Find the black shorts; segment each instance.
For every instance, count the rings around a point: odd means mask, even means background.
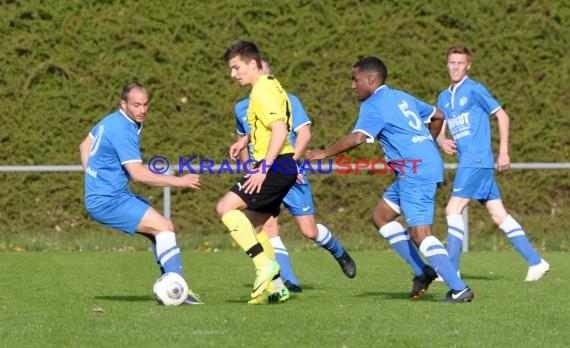
[[[262,185],[259,193],[254,193],[246,194],[242,188],[246,178],[244,177],[233,186],[230,190],[239,196],[247,205],[248,209],[259,212],[268,213],[274,216],[278,216],[283,199],[287,194],[290,188],[295,184],[298,172],[296,163],[291,153],[278,156],[271,167],[267,168],[260,166],[253,170],[267,171],[267,176]]]

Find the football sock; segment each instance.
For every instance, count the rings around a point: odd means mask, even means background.
[[[241,210],[232,210],[228,212],[221,218],[222,222],[230,232],[231,236],[253,261],[256,268],[260,268],[268,265],[271,261],[264,252],[263,248],[256,238],[255,230],[247,216]]]
[[[169,231],[163,231],[156,235],[155,239],[156,241],[156,250],[157,258],[162,266],[165,273],[172,272],[176,273],[182,276],[184,276],[182,269],[181,260],[180,249],[176,242],[175,232]]]
[[[275,257],[280,266],[281,270],[281,275],[283,279],[288,280],[294,284],[299,286],[299,282],[292,269],[288,252],[280,237],[277,236],[270,239],[271,244],[275,253]]]
[[[541,258],[532,246],[529,241],[524,231],[518,222],[510,215],[508,215],[499,227],[507,236],[517,251],[523,256],[530,266],[538,265],[541,261]]]
[[[422,253],[429,261],[436,271],[443,279],[450,289],[455,290],[462,290],[466,288],[465,284],[459,277],[456,270],[451,263],[446,249],[440,241],[434,236],[427,236],[422,242],[419,248]]]
[[[415,276],[423,275],[423,269],[425,265],[405,228],[398,222],[393,221],[379,228],[379,233],[385,238],[396,251],[411,267]]]
[[[318,235],[315,241],[318,245],[324,248],[330,252],[335,258],[341,257],[344,252],[344,248],[340,243],[330,232],[326,226],[319,224],[317,224]]]
[[[164,269],[161,264],[158,258],[158,256],[156,248],[156,242],[152,242],[151,244],[152,252],[157,264],[158,264],[161,274],[161,275],[165,273]]]
[[[448,228],[447,243],[447,249],[449,256],[451,262],[456,269],[459,270],[459,266],[460,256],[462,249],[465,227],[464,221],[462,215],[450,215],[446,217],[447,221]]]
[[[276,261],[274,249],[265,231],[262,231],[256,235],[259,242],[262,246],[265,253],[271,260]],[[275,291],[280,290],[284,285],[284,284],[281,278],[281,271],[273,279],[271,283]]]
[[[257,233],[257,238],[258,242],[262,245],[264,251],[268,257],[272,260],[276,260],[276,257],[275,252],[271,243],[270,242],[268,237],[265,231],[260,231],[262,232]]]

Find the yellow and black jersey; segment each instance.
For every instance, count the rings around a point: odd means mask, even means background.
[[[268,149],[271,135],[271,130],[270,125],[274,122],[280,120],[286,123],[288,131],[291,132],[292,126],[292,117],[291,104],[286,92],[274,76],[262,75],[256,82],[252,89],[250,96],[250,102],[247,111],[247,120],[250,127],[251,127],[250,140],[253,145],[253,159],[257,161],[263,160]],[[278,155],[294,153],[294,149],[290,142],[289,137],[286,137],[285,141]]]

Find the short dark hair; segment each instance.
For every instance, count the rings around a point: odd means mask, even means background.
[[[369,72],[378,74],[380,81],[383,85],[388,76],[388,71],[386,65],[378,58],[373,56],[369,56],[361,59],[353,65],[353,68],[357,68],[361,71]]]
[[[261,55],[257,47],[254,42],[246,41],[242,40],[234,44],[225,51],[224,58],[226,62],[239,55],[243,61],[247,63],[253,59],[255,60],[259,69],[262,69],[262,60]]]
[[[471,62],[471,53],[470,49],[465,46],[461,45],[454,45],[448,48],[446,57],[449,57],[449,55],[454,54],[462,54],[466,55],[468,63],[469,62]]]
[[[124,86],[121,92],[120,96],[121,100],[128,101],[130,93],[133,89],[138,89],[143,91],[147,93],[148,94],[145,87],[141,84],[137,82],[131,82]]]

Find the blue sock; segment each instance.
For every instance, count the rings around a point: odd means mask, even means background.
[[[532,246],[529,241],[524,231],[518,222],[508,215],[499,227],[507,236],[515,248],[528,263],[530,267],[538,264],[541,262],[541,258]]]
[[[153,242],[152,245],[152,252],[156,262],[158,265],[162,276],[165,272],[164,269],[161,264],[158,258],[156,247],[156,243]]]
[[[434,236],[427,236],[422,242],[420,246],[420,250],[425,257],[427,258],[436,271],[443,279],[450,289],[455,290],[462,290],[466,288],[465,284],[459,277],[456,270],[451,263],[447,252],[442,243]]]
[[[448,230],[447,241],[447,249],[451,263],[459,271],[459,265],[460,257],[462,250],[465,227],[464,221],[462,215],[450,215],[446,217],[447,219]]]
[[[166,273],[173,272],[178,274],[184,276],[182,269],[181,260],[180,250],[176,242],[176,238],[174,232],[169,231],[165,231],[156,235],[156,252],[161,265]]]
[[[273,247],[275,254],[276,260],[280,266],[281,271],[281,277],[285,280],[287,280],[294,284],[299,286],[299,282],[292,269],[288,252],[280,237],[278,236],[270,239],[270,242]]]
[[[385,238],[396,251],[411,267],[415,276],[423,275],[423,269],[425,265],[405,228],[400,223],[393,221],[379,228],[379,233]]]
[[[341,257],[344,252],[344,248],[343,247],[330,232],[326,226],[320,224],[317,224],[318,234],[316,239],[316,243],[327,250],[336,258]]]

